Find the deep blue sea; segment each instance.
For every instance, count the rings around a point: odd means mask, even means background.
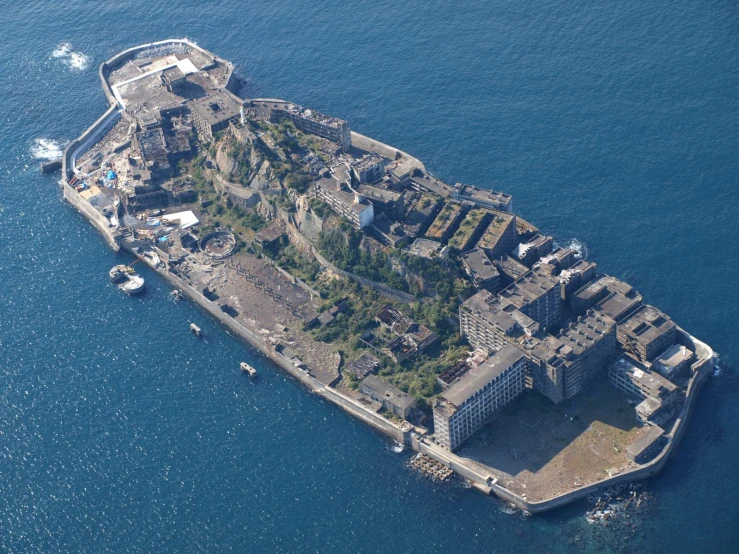
[[[739,189],[739,8],[734,0],[673,0],[317,1],[158,0],[100,1],[0,0],[0,547],[1,552],[445,552],[736,552],[739,548],[739,382],[737,378]],[[57,178],[38,173],[39,159],[76,136],[106,109],[96,66],[119,50],[141,43],[184,35],[237,64],[247,84],[244,94],[287,98],[349,120],[353,128],[417,155],[439,178],[501,189],[514,195],[515,210],[563,243],[578,239],[602,269],[630,281],[651,302],[719,351],[727,368],[704,388],[682,446],[663,473],[647,482],[654,499],[632,538],[624,541],[625,525],[599,526],[585,522],[586,502],[530,518],[503,513],[499,502],[457,485],[436,485],[406,469],[407,453],[395,454],[386,438],[311,394],[221,329],[190,304],[170,301],[166,285],[151,275],[145,297],[128,299],[108,283],[107,270],[121,260],[74,210],[62,202]],[[237,369],[243,359],[257,366],[262,378],[250,383]],[[205,340],[194,340],[187,329],[191,320],[204,327]]]

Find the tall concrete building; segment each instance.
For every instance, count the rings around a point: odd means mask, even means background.
[[[433,409],[436,442],[453,451],[479,429],[494,418],[502,408],[511,402],[524,390],[525,378],[525,356],[519,349],[511,345],[506,345],[480,365],[473,368],[454,383],[443,393]]]
[[[660,424],[667,420],[672,415],[674,407],[680,402],[681,396],[678,387],[673,383],[658,373],[651,371],[640,365],[628,356],[624,356],[611,366],[609,370],[609,377],[612,384],[627,394],[643,400],[636,407],[637,417],[643,422],[652,422]]]
[[[592,310],[572,323],[557,336],[550,335],[543,339],[534,338],[526,342],[524,351],[528,359],[528,375],[530,386],[544,394],[556,404],[577,394],[599,375],[605,375],[606,370],[618,353],[615,321],[601,314]]]
[[[193,123],[197,130],[199,135],[206,140],[212,140],[217,132],[227,128],[230,121],[240,116],[240,112],[242,105],[234,99],[234,97],[225,93],[218,93],[209,95],[201,99],[196,100],[189,104],[193,119]]]
[[[516,226],[516,216],[512,214],[497,211],[493,213],[492,219],[476,246],[485,250],[492,261],[510,253],[517,246],[518,242]]]
[[[563,344],[571,349],[579,363],[565,373],[565,398],[570,398],[579,392],[599,375],[605,376],[606,369],[614,360],[618,352],[617,329],[616,322],[609,317],[591,309],[586,315],[580,317],[561,332],[559,338]]]
[[[484,289],[493,292],[497,292],[500,288],[500,274],[482,249],[474,249],[460,255],[459,258],[466,272],[474,286],[478,289]]]
[[[572,310],[577,314],[582,314],[593,307],[619,322],[625,318],[640,306],[642,302],[642,296],[629,284],[609,275],[602,275],[597,279],[578,290],[571,297]]]
[[[538,267],[530,271],[498,294],[502,302],[511,304],[523,313],[537,322],[544,328],[551,328],[556,327],[562,316],[561,282],[543,267]]]
[[[271,111],[270,118],[274,123],[286,118],[293,122],[296,128],[307,133],[316,135],[338,143],[344,153],[351,148],[351,133],[349,125],[345,120],[338,119],[295,104],[286,103],[282,104],[275,104]]]
[[[520,338],[533,336],[539,332],[539,324],[510,304],[503,303],[497,297],[484,289],[467,300],[461,305],[459,310],[461,335],[466,338],[473,347],[485,349],[489,352],[497,350],[510,342],[517,342]]]
[[[651,361],[666,350],[676,342],[677,333],[675,323],[665,314],[653,306],[644,305],[618,324],[618,339],[625,351],[641,361]]]
[[[315,191],[318,197],[324,201],[336,212],[348,220],[356,229],[361,229],[371,224],[374,219],[374,213],[373,204],[352,188],[350,184],[350,171],[347,164],[341,164],[326,171],[315,182]]]
[[[458,183],[453,186],[452,197],[456,200],[473,204],[477,206],[498,210],[509,213],[513,213],[512,195],[485,189],[480,189],[471,185],[466,185]]]

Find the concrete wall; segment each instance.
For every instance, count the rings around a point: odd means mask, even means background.
[[[106,240],[111,248],[116,252],[120,249],[108,219],[107,219],[78,193],[75,189],[65,183],[63,186],[63,198],[74,207],[94,225],[99,230]]]
[[[376,153],[389,159],[394,160],[398,154],[410,160],[426,173],[425,165],[419,160],[403,151],[351,130],[352,145],[360,149]]]

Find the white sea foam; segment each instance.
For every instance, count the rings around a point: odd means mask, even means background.
[[[72,47],[70,43],[65,42],[58,45],[52,53],[52,57],[57,58],[63,57],[67,57],[71,51]]]
[[[720,359],[719,354],[715,352],[713,356],[713,364],[714,368],[713,375],[714,377],[718,377],[721,375],[723,367],[722,366]]]
[[[67,143],[45,138],[36,138],[31,147],[31,154],[33,158],[44,160],[53,160],[61,158],[64,149]]]
[[[564,247],[571,249],[574,253],[574,257],[577,259],[587,259],[588,253],[587,246],[582,242],[575,238],[572,238]]]
[[[63,42],[56,47],[52,53],[52,58],[57,58],[70,69],[76,71],[83,71],[89,66],[89,57],[83,53],[74,51],[71,43]]]

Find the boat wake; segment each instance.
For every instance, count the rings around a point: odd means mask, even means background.
[[[88,66],[90,61],[88,56],[81,52],[73,51],[71,43],[63,42],[58,45],[53,51],[51,55],[54,58],[58,59],[70,69],[76,71],[84,71]]]
[[[55,160],[61,158],[65,147],[67,143],[45,138],[36,138],[31,146],[31,154],[33,158],[43,160]]]

